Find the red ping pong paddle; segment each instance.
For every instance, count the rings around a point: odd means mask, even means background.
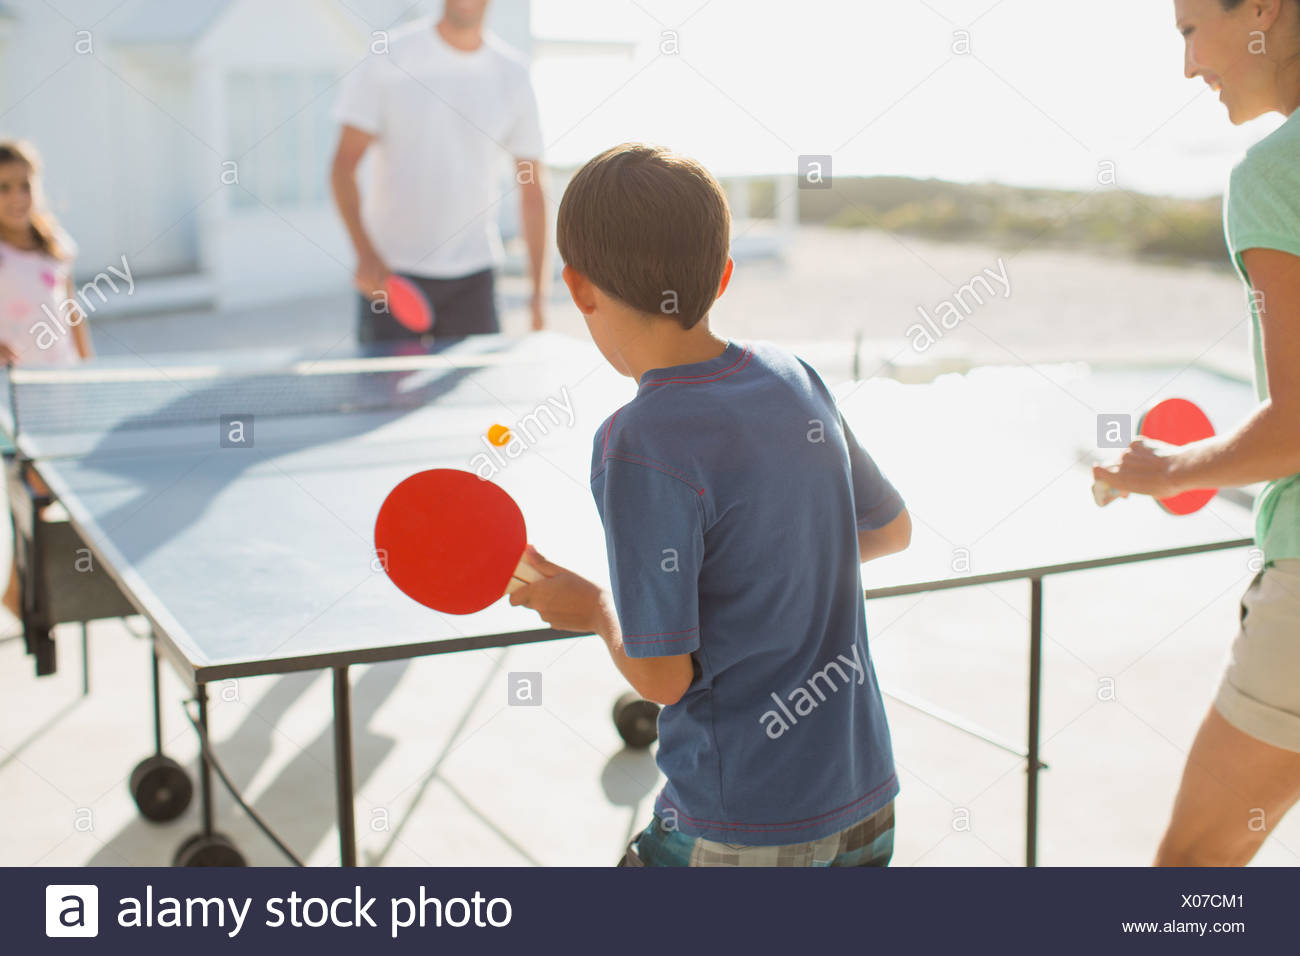
[[[1151,408],[1142,418],[1139,424],[1139,435],[1168,444],[1180,446],[1213,437],[1216,432],[1208,417],[1195,403],[1184,399],[1172,398],[1161,402]],[[1217,489],[1195,489],[1156,501],[1162,508],[1173,515],[1190,515],[1204,508],[1217,495]],[[1094,484],[1094,495],[1099,505],[1105,505],[1118,496],[1117,492],[1102,480]]]
[[[409,330],[418,334],[426,333],[432,329],[434,322],[433,311],[427,299],[415,283],[395,274],[390,274],[385,284],[389,312],[399,323]]]
[[[433,609],[452,614],[471,614],[487,607],[505,595],[543,576],[522,559],[528,541],[523,515],[514,500],[497,485],[468,472],[451,469],[435,469],[414,474],[397,485],[382,503],[375,526],[375,548],[391,581],[410,598]]]

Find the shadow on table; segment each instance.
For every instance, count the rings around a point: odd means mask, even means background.
[[[44,407],[32,408],[28,430],[34,434],[90,430],[98,420],[109,426],[81,459],[82,467],[121,480],[133,489],[129,498],[93,517],[127,561],[137,564],[192,524],[221,492],[254,466],[322,444],[344,443],[441,401],[473,379],[479,386],[472,399],[479,403],[496,391],[526,387],[528,376],[489,364],[483,367],[420,368],[303,374],[282,365],[235,370],[231,375],[209,379],[192,388],[187,381],[160,380],[131,384],[136,391],[125,400],[136,412],[119,418],[114,404],[122,400],[118,393],[81,385],[63,398],[46,393]],[[222,417],[280,419],[332,415],[329,429],[304,430],[274,447],[253,441],[248,447],[221,448]],[[466,341],[443,340],[427,348],[365,348],[337,358],[378,358],[438,354]],[[490,356],[516,347],[507,342],[455,354]],[[166,521],[156,519],[165,497]]]

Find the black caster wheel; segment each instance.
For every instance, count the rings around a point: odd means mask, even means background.
[[[173,861],[173,866],[184,867],[246,867],[246,862],[229,838],[219,833],[206,834],[198,833],[184,841],[176,852]]]
[[[130,791],[141,815],[152,822],[165,822],[173,820],[180,816],[190,804],[193,792],[193,785],[187,772],[175,761],[168,757],[158,754],[145,759],[136,766],[130,778]]]
[[[618,733],[628,747],[639,749],[646,749],[657,740],[657,720],[660,710],[660,705],[641,698],[631,691],[620,696],[613,706],[613,719]]]

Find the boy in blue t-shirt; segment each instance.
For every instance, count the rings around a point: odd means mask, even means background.
[[[640,385],[635,398],[606,421],[594,438],[591,487],[605,530],[612,594],[529,551],[529,559],[545,578],[511,595],[557,628],[598,633],[624,677],[641,696],[660,703],[658,764],[667,778],[650,823],[623,858],[629,865],[887,865],[893,849],[893,801],[899,790],[886,718],[867,644],[860,563],[907,548],[912,527],[902,500],[856,441],[819,376],[801,360],[771,345],[730,342],[709,330],[708,312],[731,278],[729,210],[718,181],[698,163],[658,147],[626,143],[593,159],[571,180],[559,212],[557,232],[566,282],[603,356]]]

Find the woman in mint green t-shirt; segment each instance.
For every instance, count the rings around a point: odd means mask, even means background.
[[[1259,409],[1232,434],[1176,449],[1139,440],[1114,465],[1096,469],[1096,476],[1124,492],[1163,496],[1194,488],[1267,484],[1255,506],[1257,543],[1263,554],[1263,568],[1243,598],[1241,628],[1212,708],[1202,724],[1189,755],[1170,822],[1157,856],[1157,865],[1245,865],[1300,796],[1300,0],[1174,0],[1178,26],[1186,40],[1186,76],[1202,79],[1217,91],[1235,125],[1275,111],[1289,117],[1282,127],[1251,149],[1232,173],[1225,208],[1226,235],[1234,262],[1248,290]]]

